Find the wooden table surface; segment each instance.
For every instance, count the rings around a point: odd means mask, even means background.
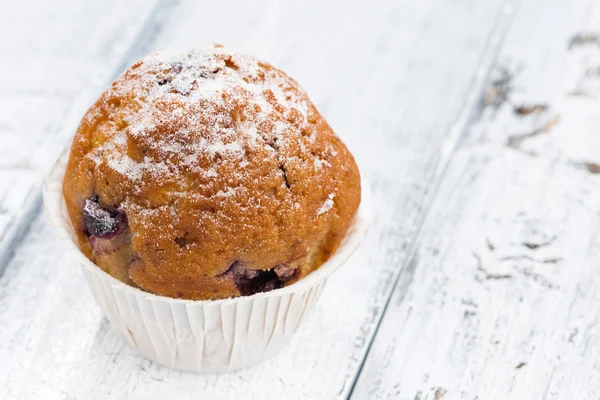
[[[0,18],[0,206],[0,399],[514,399],[600,399],[600,192],[600,1],[591,0],[535,0],[211,1],[132,0],[128,1],[26,0],[3,6]],[[375,197],[375,220],[367,240],[355,257],[330,280],[317,308],[284,352],[260,365],[237,373],[201,376],[168,370],[140,357],[114,334],[93,300],[82,275],[41,214],[41,183],[51,164],[72,136],[84,111],[116,75],[145,53],[161,49],[185,49],[216,41],[256,55],[285,70],[302,84],[325,117],[352,150]]]

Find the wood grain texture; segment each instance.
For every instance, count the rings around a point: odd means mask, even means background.
[[[0,73],[3,78],[0,82],[0,107],[3,111],[0,115],[0,275],[16,244],[22,237],[32,218],[40,209],[40,186],[45,172],[73,134],[84,111],[95,99],[117,70],[155,6],[156,1],[137,0],[125,2],[113,0],[99,2],[67,0],[53,2],[26,0],[4,7],[0,16],[0,32],[5,39],[0,42]]]
[[[53,235],[43,219],[37,220],[0,282],[0,325],[8,328],[0,330],[0,398],[17,398],[112,398],[149,399],[202,397],[231,399],[300,398],[345,398],[350,391],[396,277],[406,261],[406,253],[420,227],[434,189],[465,124],[491,64],[509,15],[502,0],[480,2],[464,0],[442,3],[432,0],[419,1],[319,2],[315,0],[301,3],[270,1],[249,4],[181,2],[170,4],[150,38],[132,53],[156,49],[183,49],[215,40],[258,55],[285,70],[300,81],[325,116],[355,154],[376,199],[376,220],[362,250],[329,282],[316,311],[283,353],[255,368],[233,374],[198,376],[171,371],[140,358],[111,331],[90,296],[80,271],[74,269],[71,257],[59,251]]]
[[[452,161],[426,222],[413,263],[414,268],[403,275],[395,291],[351,398],[362,399],[595,399],[600,397],[600,370],[598,362],[600,327],[598,319],[600,190],[599,81],[600,49],[591,35],[600,22],[600,6],[597,2],[554,0],[543,3],[528,0],[523,3],[502,49],[492,84],[484,92],[488,105]]]

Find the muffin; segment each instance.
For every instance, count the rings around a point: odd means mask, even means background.
[[[127,284],[158,295],[196,300],[211,300],[250,295],[290,285],[319,268],[337,249],[353,220],[361,200],[360,174],[352,155],[317,110],[301,87],[282,71],[251,56],[216,45],[182,54],[154,53],[140,60],[114,81],[87,112],[76,132],[63,180],[63,196],[81,251],[101,269]]]

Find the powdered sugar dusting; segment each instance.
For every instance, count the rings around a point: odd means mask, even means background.
[[[221,197],[228,197],[233,195],[240,189],[236,187],[230,187],[225,190],[226,191],[220,190],[216,193],[216,196]]]
[[[320,215],[325,213],[329,211],[333,208],[334,204],[333,199],[336,195],[334,193],[330,193],[332,194],[329,194],[328,198],[323,204],[319,210],[318,209],[317,215]]]
[[[125,127],[114,134],[99,148],[87,155],[97,164],[104,162],[114,171],[133,181],[141,182],[151,178],[170,177],[176,179],[183,169],[193,169],[207,177],[217,176],[217,168],[200,162],[208,158],[217,161],[225,157],[234,160],[240,167],[240,174],[249,163],[245,156],[248,149],[267,146],[264,129],[257,133],[257,125],[270,120],[273,126],[269,134],[279,138],[280,143],[286,140],[286,131],[300,129],[306,124],[311,103],[300,87],[286,75],[251,56],[231,51],[218,46],[211,46],[182,54],[153,53],[141,60],[115,81],[107,93],[119,98],[135,99],[124,107],[117,108],[115,112],[121,114],[114,119],[125,121]],[[315,167],[320,168],[324,163],[316,161]],[[136,146],[144,150],[136,154]],[[292,116],[301,115],[300,121]],[[273,115],[279,116],[273,121]]]
[[[123,175],[134,181],[137,181],[141,179],[143,175],[143,171],[145,167],[144,164],[134,162],[133,160],[125,155],[116,155],[108,159],[108,165],[113,169]]]
[[[314,163],[315,169],[320,170],[324,165],[326,166],[330,166],[329,162],[328,162],[317,157],[314,158]]]

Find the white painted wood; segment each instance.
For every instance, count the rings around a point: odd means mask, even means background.
[[[504,67],[513,73],[508,99],[497,108],[490,103],[451,163],[426,222],[412,266],[402,274],[352,395],[354,399],[600,399],[600,326],[598,321],[600,238],[600,168],[600,92],[599,83],[600,47],[593,43],[569,46],[572,36],[589,33],[600,25],[600,3],[592,1],[553,0],[542,3],[530,0],[524,1],[502,49],[496,78],[502,78]],[[499,98],[492,85],[487,91],[488,102]]]
[[[167,370],[140,358],[108,328],[71,258],[60,251],[45,220],[37,220],[0,281],[0,331],[0,398],[98,398],[160,399],[165,398],[345,398],[350,391],[395,278],[405,260],[406,251],[418,231],[432,193],[468,117],[510,15],[502,0],[480,2],[465,0],[442,3],[433,0],[357,2],[312,0],[303,2],[180,2],[167,9],[155,33],[155,45],[147,41],[142,48],[182,49],[215,40],[256,54],[283,68],[301,82],[328,120],[357,156],[376,198],[376,222],[362,250],[330,280],[316,311],[282,354],[255,368],[233,374],[198,376]]]
[[[0,110],[0,221],[0,275],[14,243],[20,239],[31,218],[40,208],[40,185],[45,172],[72,135],[85,109],[92,103],[114,74],[155,6],[156,1],[138,0],[123,2],[117,0],[93,1],[62,0],[58,1],[25,0],[12,2],[1,9],[0,16],[0,34],[3,38],[0,42]]]

